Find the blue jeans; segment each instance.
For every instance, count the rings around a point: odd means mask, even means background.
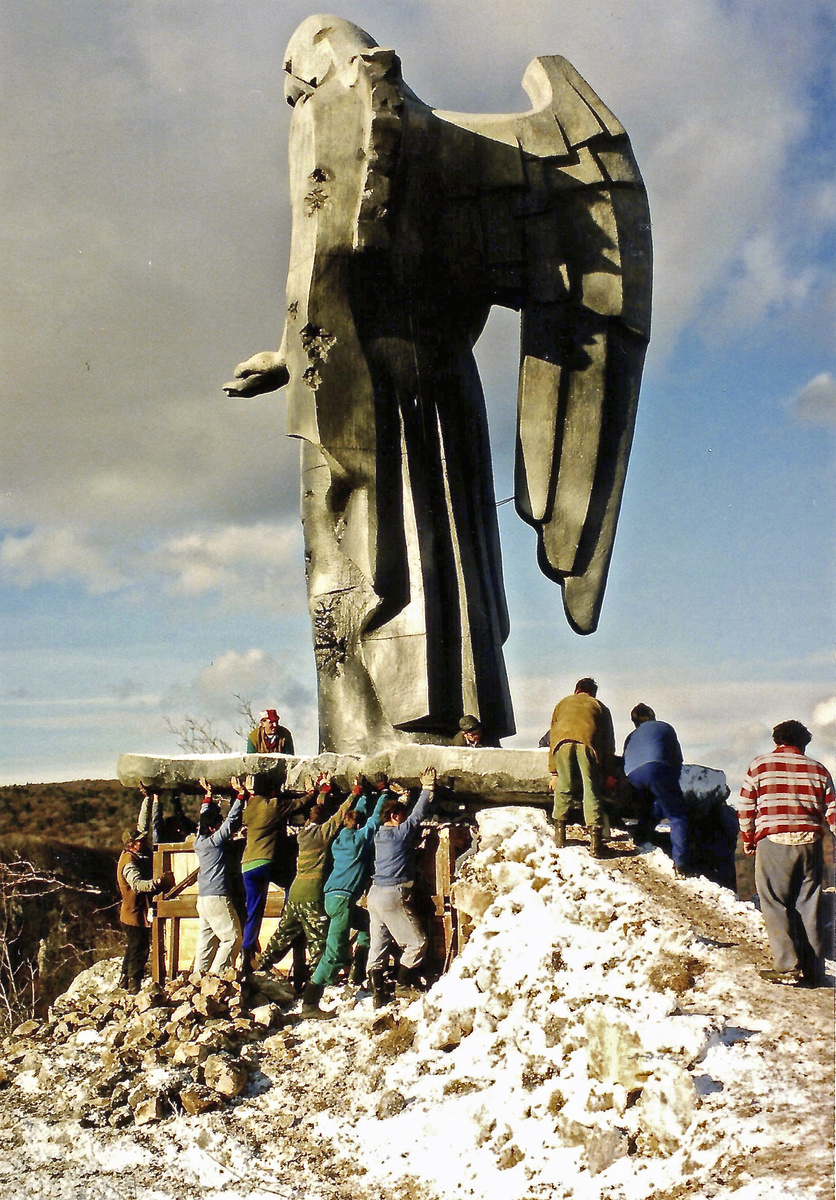
[[[672,857],[675,865],[681,869],[688,868],[688,822],[687,809],[679,782],[680,768],[664,763],[652,762],[641,765],[628,775],[629,783],[637,790],[641,802],[649,807],[654,823],[664,818],[668,821],[670,828]]]

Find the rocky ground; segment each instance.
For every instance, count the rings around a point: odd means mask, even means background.
[[[0,1196],[84,1200],[258,1200],[275,1197],[333,1200],[437,1200],[468,1195],[476,1200],[621,1200],[825,1198],[833,1194],[833,992],[767,985],[756,972],[770,963],[757,912],[703,880],[676,880],[662,852],[636,853],[624,838],[612,858],[596,863],[578,841],[556,852],[541,812],[498,808],[483,817],[481,849],[463,869],[458,902],[474,917],[475,931],[451,970],[425,997],[375,1012],[368,997],[330,988],[325,998],[338,1015],[328,1022],[301,1021],[285,985],[270,980],[244,1004],[236,979],[179,979],[164,991],[148,984],[136,999],[115,990],[118,960],[102,963],[79,976],[45,1021],[23,1025],[0,1047]]]

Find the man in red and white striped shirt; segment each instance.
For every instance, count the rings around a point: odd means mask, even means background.
[[[812,735],[802,723],[790,719],[773,728],[774,752],[758,757],[751,763],[742,789],[739,816],[744,853],[755,855],[755,882],[773,958],[774,969],[760,974],[774,982],[789,984],[820,982],[824,950],[821,917],[823,862],[822,841],[828,826],[836,834],[836,797],[833,780],[824,766],[804,753]]]

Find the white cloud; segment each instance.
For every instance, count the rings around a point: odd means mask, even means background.
[[[232,525],[195,531],[168,539],[150,557],[156,569],[169,579],[168,589],[172,594],[191,597],[213,592],[221,593],[230,605],[255,604],[272,597],[275,602],[289,571],[302,576],[301,530],[296,522],[284,524],[259,523],[253,526]]]
[[[737,257],[720,307],[709,322],[714,331],[755,327],[768,313],[779,309],[797,309],[806,301],[816,281],[817,273],[810,267],[794,272],[788,264],[776,230],[755,234],[744,243]]]
[[[836,426],[836,378],[829,372],[822,372],[809,381],[796,396],[790,400],[789,405],[797,420],[804,424],[813,425]]]
[[[256,713],[263,707],[277,707],[284,723],[292,730],[297,750],[313,754],[318,744],[316,699],[313,684],[312,655],[307,646],[298,645],[273,655],[258,647],[244,651],[230,649],[219,655],[192,680],[169,689],[162,702],[163,710],[173,714],[186,714],[218,722],[218,731],[227,742],[237,745],[235,729],[242,729],[246,722],[238,710],[238,696],[249,702]]]
[[[0,542],[0,572],[10,584],[26,588],[42,583],[80,583],[93,595],[123,590],[139,593],[149,585],[186,599],[215,594],[228,607],[258,609],[266,605],[299,610],[304,604],[301,528],[294,522],[202,527],[167,538],[148,547],[129,546],[112,530],[76,530],[69,526],[39,529],[23,535],[8,534]]]
[[[126,586],[128,577],[118,562],[114,562],[105,548],[97,546],[87,539],[86,535],[69,527],[37,530],[25,535],[7,535],[0,543],[0,571],[6,579],[25,588],[41,582],[81,582],[93,595],[116,591]]]
[[[829,737],[832,741],[836,735],[836,695],[823,701],[816,706],[813,712],[812,721],[815,730],[819,731],[821,737]]]

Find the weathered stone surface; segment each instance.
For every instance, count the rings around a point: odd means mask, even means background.
[[[161,1120],[165,1116],[169,1109],[168,1103],[163,1096],[157,1094],[143,1100],[133,1109],[134,1123],[141,1126]]]
[[[127,786],[135,786],[155,773],[154,787],[171,787],[206,776],[218,786],[228,785],[229,775],[241,772],[271,776],[278,785],[283,782],[292,790],[303,790],[309,778],[330,771],[339,787],[348,792],[357,773],[372,778],[380,771],[412,788],[418,787],[420,773],[428,766],[434,766],[438,774],[439,798],[443,805],[446,791],[452,793],[451,799],[474,805],[522,803],[551,806],[546,749],[467,748],[424,744],[406,744],[382,749],[370,755],[321,754],[311,757],[272,755],[251,756],[219,755],[206,757],[190,756],[167,759],[138,755],[121,755],[119,762],[119,779]],[[687,763],[682,770],[681,784],[688,803],[709,804],[728,795],[725,773],[716,769]],[[188,982],[202,987],[203,977],[193,974]],[[244,759],[255,761],[244,768],[240,764]],[[543,726],[548,724],[548,713],[544,711]]]
[[[198,1014],[207,1018],[212,1018],[219,1017],[227,1012],[226,1006],[211,996],[200,994],[194,997],[192,1004],[194,1011]]]
[[[376,1114],[379,1119],[385,1119],[396,1115],[402,1111],[406,1104],[405,1098],[401,1092],[393,1089],[383,1092],[377,1104]]]
[[[251,998],[252,1004],[256,1006],[271,1002],[280,1005],[292,1004],[296,998],[292,984],[286,980],[270,974],[257,974],[252,977],[254,990]]]
[[[600,1173],[618,1159],[626,1156],[629,1152],[629,1140],[627,1135],[623,1130],[615,1129],[600,1131],[595,1131],[589,1137],[586,1143],[586,1155],[588,1168],[592,1175]]]
[[[196,1084],[188,1084],[181,1089],[179,1093],[180,1101],[185,1112],[190,1115],[198,1115],[219,1108],[220,1101],[218,1093],[207,1087]]]
[[[119,779],[125,786],[134,787],[141,783],[153,789],[174,788],[198,781],[202,776],[216,787],[227,786],[231,775],[244,777],[249,774],[273,779],[278,787],[284,781],[288,763],[295,760],[285,755],[250,755],[246,754],[188,755],[173,758],[127,753],[119,756],[117,771]]]
[[[224,1055],[216,1054],[207,1058],[203,1066],[205,1084],[216,1092],[228,1098],[233,1098],[241,1094],[247,1084],[248,1074],[246,1068]]]
[[[210,1047],[193,1042],[188,1041],[179,1044],[175,1050],[171,1060],[177,1065],[197,1065],[205,1061],[211,1053]]]
[[[28,1020],[18,1025],[12,1032],[12,1036],[16,1038],[24,1038],[33,1036],[37,1034],[41,1028],[41,1022],[34,1020]]]
[[[699,1099],[693,1079],[685,1069],[673,1063],[663,1061],[655,1065],[652,1077],[644,1085],[639,1104],[643,1146],[666,1155],[674,1153],[683,1140],[694,1118]]]
[[[500,1149],[497,1155],[497,1167],[501,1170],[511,1169],[524,1159],[524,1153],[513,1142],[509,1142]]]
[[[648,1076],[648,1070],[643,1058],[644,1050],[637,1034],[617,1018],[616,1014],[600,1006],[592,1007],[585,1015],[584,1020],[587,1037],[588,1071],[591,1077],[603,1083],[620,1084],[629,1091],[641,1085]]]
[[[268,1028],[279,1020],[281,1014],[277,1005],[269,1003],[252,1009],[250,1014],[254,1024],[264,1028]]]
[[[451,789],[464,800],[477,799],[486,803],[528,803],[538,800],[548,802],[548,772],[546,750],[511,750],[406,744],[363,756],[324,754],[308,758],[284,756],[191,756],[167,759],[133,754],[120,756],[118,768],[119,778],[125,786],[136,786],[140,781],[156,787],[173,787],[205,777],[218,786],[227,785],[231,774],[246,773],[271,776],[278,786],[283,780],[290,789],[302,790],[309,778],[327,770],[333,774],[338,785],[347,792],[359,772],[371,777],[381,770],[410,787],[419,787],[419,774],[428,766],[435,766],[440,787]],[[256,761],[241,766],[243,759]]]

